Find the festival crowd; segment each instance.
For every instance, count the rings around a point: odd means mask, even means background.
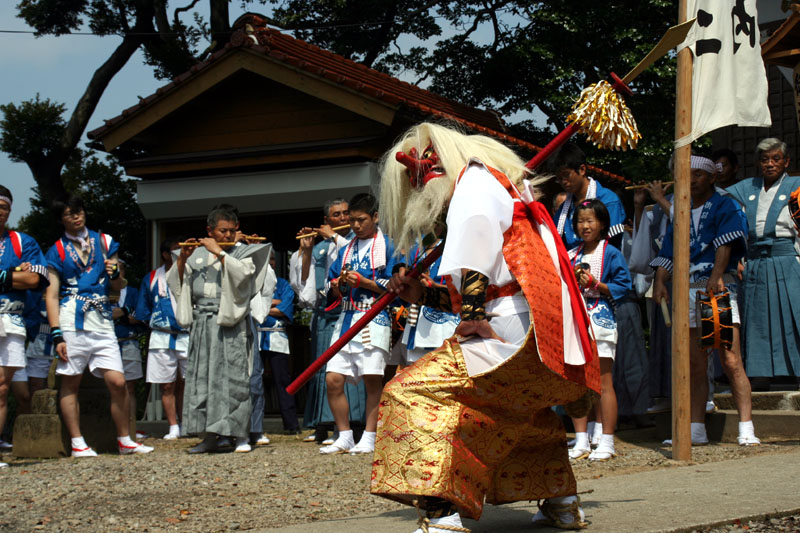
[[[263,237],[242,233],[236,207],[220,203],[208,213],[204,239],[165,238],[160,247],[160,267],[145,275],[138,288],[128,284],[116,239],[86,227],[87,213],[79,196],[60,197],[51,207],[64,235],[44,252],[32,237],[6,228],[13,201],[12,191],[0,185],[0,428],[6,425],[9,390],[15,395],[18,414],[29,412],[32,394],[45,387],[52,363],[60,379],[59,404],[74,458],[98,455],[82,435],[78,397],[85,368],[105,382],[120,455],[152,453],[134,431],[137,381],[158,385],[169,430],[162,438],[202,437],[188,453],[245,452],[270,442],[263,429],[265,399],[264,370],[268,364],[285,432],[320,445],[320,454],[374,454],[372,492],[424,509],[429,531],[460,530],[460,516],[479,518],[483,503],[546,498],[534,521],[569,527],[583,523],[569,461],[610,461],[616,456],[614,433],[620,420],[641,425],[651,413],[668,408],[671,388],[670,310],[673,238],[671,182],[653,181],[634,188],[634,211],[629,218],[617,194],[590,176],[585,155],[576,144],[563,145],[546,163],[546,171],[562,188],[547,211],[537,200],[545,178],[531,174],[513,152],[499,143],[425,123],[410,131],[383,160],[380,200],[368,192],[325,202],[320,226],[300,228],[286,279],[276,276],[274,251]],[[791,295],[800,293],[800,243],[795,219],[800,178],[785,173],[790,163],[785,143],[771,137],[757,144],[759,176],[740,180],[737,154],[729,150],[691,155],[690,303],[691,359],[691,440],[695,446],[709,443],[704,421],[720,383],[729,386],[739,415],[739,445],[759,445],[752,419],[751,387],[768,388],[771,380],[800,376],[800,310]],[[289,329],[297,309],[311,310],[311,357],[316,360],[388,291],[397,297],[342,347],[308,383],[302,426],[293,396],[285,391],[291,380]],[[566,447],[559,406],[572,418],[576,438]],[[504,481],[513,465],[527,468],[515,478],[531,481],[525,490]],[[408,274],[411,268],[430,255],[437,257],[417,279]],[[553,482],[554,463],[568,473]]]

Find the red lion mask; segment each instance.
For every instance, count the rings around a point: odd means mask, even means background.
[[[396,160],[407,167],[407,173],[412,187],[416,189],[421,189],[432,179],[445,176],[445,172],[439,165],[439,158],[432,144],[429,144],[420,158],[416,149],[412,147],[408,154],[401,152],[396,152]]]

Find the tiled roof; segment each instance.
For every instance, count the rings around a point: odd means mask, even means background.
[[[488,135],[531,152],[539,152],[540,147],[504,133],[505,126],[496,113],[477,109],[451,100],[368,67],[266,26],[266,20],[258,15],[247,13],[234,22],[234,34],[224,48],[216,52],[146,98],[140,98],[139,103],[122,111],[121,115],[105,121],[105,125],[87,133],[90,139],[96,139],[137,111],[141,110],[157,99],[179,86],[210,65],[241,48],[248,48],[273,59],[391,105],[403,107],[424,117],[437,117],[457,122],[476,132]],[[624,177],[608,172],[596,167],[591,167],[592,174],[619,183],[630,183]]]

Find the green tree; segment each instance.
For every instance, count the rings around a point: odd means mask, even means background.
[[[652,48],[677,17],[677,3],[670,0],[546,1],[502,0],[436,0],[421,3],[402,0],[268,0],[275,5],[273,23],[295,32],[296,36],[393,75],[410,74],[434,92],[469,105],[497,110],[504,118],[538,110],[547,117],[547,128],[535,127],[530,120],[518,120],[510,124],[512,133],[541,145],[553,137],[549,127],[562,130],[571,107],[584,87],[606,78],[612,70],[622,76]],[[634,178],[663,177],[673,138],[675,58],[666,58],[641,75],[632,85],[635,97],[627,99],[643,135],[637,153],[602,152],[587,146],[591,161]],[[416,45],[404,51],[404,42],[427,41],[426,46]]]
[[[67,121],[58,117],[47,123],[48,117],[40,113],[42,101],[37,100],[3,106],[5,118],[0,127],[0,149],[8,153],[12,161],[24,162],[29,166],[44,201],[48,202],[67,190],[61,178],[62,168],[72,156],[103,93],[112,79],[140,47],[144,48],[146,62],[153,66],[158,77],[168,78],[188,70],[192,65],[225,44],[230,36],[229,0],[206,0],[210,16],[207,24],[195,9],[200,0],[193,0],[169,11],[168,0],[22,0],[17,4],[18,16],[36,31],[36,36],[49,35],[59,36],[86,29],[103,36],[116,35],[122,40],[93,74]],[[42,125],[46,130],[42,133],[33,128],[13,128],[14,124]],[[193,12],[193,24],[187,26],[182,19],[182,13]],[[205,36],[212,43],[202,51],[197,47]],[[44,150],[34,149],[41,142]],[[29,137],[12,138],[24,134]]]

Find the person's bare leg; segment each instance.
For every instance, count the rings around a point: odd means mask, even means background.
[[[29,414],[31,411],[31,394],[28,381],[11,381],[11,392],[15,397],[17,404],[17,414]]]
[[[578,418],[571,418],[575,432],[578,433],[586,433],[588,429],[589,416]]]
[[[326,380],[328,401],[332,412],[337,430],[341,432],[350,430],[349,411],[349,405],[344,391],[345,381],[345,375],[333,372],[326,372]]]
[[[383,388],[383,380],[382,376],[374,375],[365,375],[363,378],[365,385],[367,395],[366,404],[366,420],[365,431],[376,433],[380,399]]]
[[[61,382],[59,398],[62,418],[69,434],[71,438],[77,438],[82,436],[80,429],[79,405],[78,398],[78,392],[82,377],[82,374],[73,376],[67,375],[61,375]]]
[[[17,367],[0,367],[0,432],[5,427],[8,411],[8,396],[11,386],[12,379],[14,374],[18,369]]]
[[[708,361],[708,354],[706,350],[701,348],[699,344],[699,328],[690,328],[690,419],[692,423],[704,423],[706,414],[706,404],[708,393],[708,381],[707,377]]]
[[[162,399],[162,403],[165,415],[170,426],[177,425],[176,394],[175,395],[176,386],[176,382],[164,383],[160,384]]]
[[[752,395],[750,382],[745,372],[741,358],[740,347],[740,334],[739,327],[735,326],[733,332],[733,341],[731,350],[726,350],[721,352],[721,360],[724,371],[730,382],[733,396],[741,422],[746,422],[752,420]]]
[[[117,430],[117,437],[130,436],[130,412],[128,392],[124,375],[120,372],[113,370],[103,370],[103,378],[110,393],[111,399],[111,403],[110,407],[111,415]]]
[[[126,381],[127,392],[129,408],[129,433],[132,438],[135,438],[136,433],[134,430],[137,414],[136,391],[136,380]]]
[[[614,434],[617,421],[617,399],[613,385],[612,371],[614,360],[609,357],[599,357],[601,376],[601,396],[599,404],[599,416],[597,421],[603,424],[603,434],[610,435]]]

